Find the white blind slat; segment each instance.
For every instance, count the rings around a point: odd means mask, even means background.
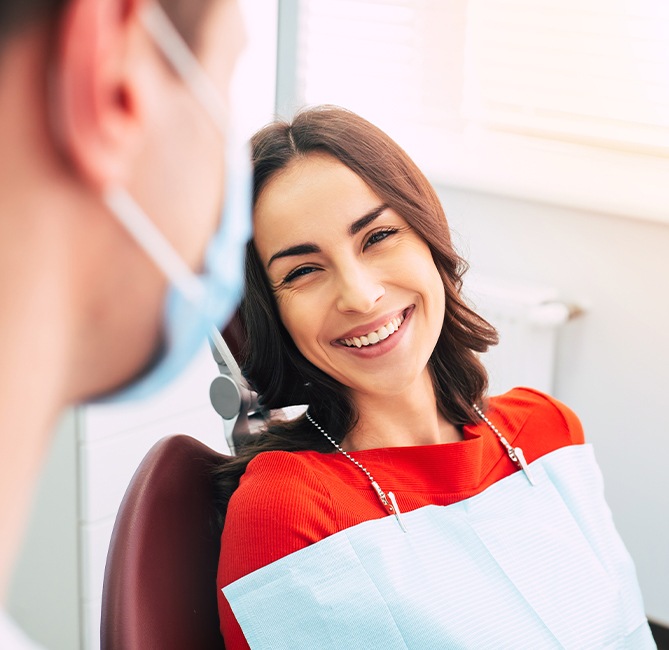
[[[467,29],[467,83],[464,110],[468,120],[490,128],[528,133],[543,137],[588,142],[604,147],[646,150],[669,155],[669,47],[669,13],[662,2],[634,4],[626,0],[582,0],[578,2],[481,0],[470,0]]]
[[[391,131],[396,124],[454,131],[466,126],[535,135],[544,138],[588,143],[605,148],[644,151],[669,156],[669,1],[655,0],[301,0],[299,72],[303,103],[338,103],[357,111]]]

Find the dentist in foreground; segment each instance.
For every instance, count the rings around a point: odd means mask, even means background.
[[[183,369],[212,329],[221,328],[235,307],[241,291],[242,246],[250,234],[248,160],[235,130],[228,90],[236,61],[244,45],[244,32],[237,0],[24,0],[20,3],[0,0],[0,401],[0,649],[35,648],[2,609],[39,472],[58,416],[66,406],[87,401],[136,399],[153,394]]]

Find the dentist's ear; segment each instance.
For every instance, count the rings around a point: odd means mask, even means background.
[[[55,59],[51,67],[49,111],[57,144],[80,177],[94,189],[99,190],[113,183],[124,184],[141,141],[143,115],[138,69],[143,68],[137,58],[144,52],[149,53],[149,47],[140,45],[147,40],[139,19],[144,0],[70,0],[66,6],[56,36]]]

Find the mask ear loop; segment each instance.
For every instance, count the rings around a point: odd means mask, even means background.
[[[221,133],[225,137],[227,132],[228,114],[227,107],[218,90],[203,70],[201,65],[160,5],[155,0],[146,5],[141,11],[140,19],[143,25],[170,64],[197,99]]]
[[[202,281],[198,278],[180,256],[172,245],[127,191],[120,187],[113,186],[106,189],[103,196],[105,204],[115,214],[119,221],[138,242],[166,277],[170,279],[188,301],[197,307],[201,306],[206,294]]]
[[[140,20],[158,48],[205,111],[224,138],[227,132],[228,110],[217,89],[203,70],[199,62],[160,5],[155,1],[143,6]],[[121,188],[111,188],[105,192],[105,202],[131,234],[140,242],[163,273],[172,280],[181,293],[195,306],[200,306],[206,294],[203,284],[180,257],[174,248],[129,194]],[[237,385],[246,386],[240,368],[218,329],[211,324],[209,335],[212,342],[224,361]]]
[[[160,231],[128,193],[120,187],[108,189],[104,194],[104,200],[107,206],[117,217],[124,226],[142,246],[154,262],[188,300],[198,309],[202,306],[206,293],[203,283],[191,270]],[[223,359],[236,383],[241,386],[247,386],[238,364],[218,329],[212,323],[209,333],[210,339]]]

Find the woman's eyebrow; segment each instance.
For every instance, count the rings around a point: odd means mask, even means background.
[[[267,270],[275,260],[282,258],[317,253],[321,252],[320,247],[315,244],[309,243],[303,243],[283,249],[272,255],[267,264]],[[348,231],[349,235],[353,236],[357,234],[376,219],[388,208],[388,204],[383,204],[373,209],[355,221],[349,226]]]
[[[315,253],[320,253],[321,249],[317,245],[309,243],[305,243],[283,249],[272,255],[267,265],[268,270],[270,266],[276,259],[293,256],[297,256]]]
[[[349,235],[353,236],[357,234],[376,219],[388,208],[388,204],[382,204],[355,221],[350,225],[348,231]]]

